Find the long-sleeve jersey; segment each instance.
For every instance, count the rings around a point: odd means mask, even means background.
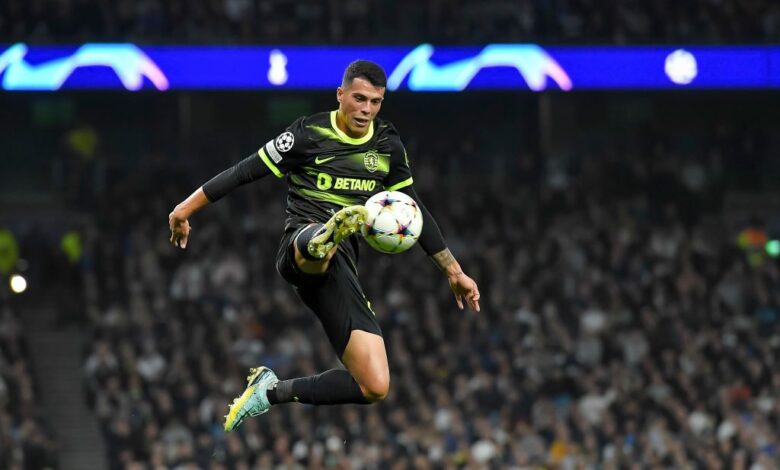
[[[428,254],[433,254],[446,247],[435,222],[412,188],[413,180],[408,158],[400,137],[392,123],[377,117],[370,124],[366,134],[359,138],[351,138],[336,126],[336,110],[299,118],[283,132],[260,148],[255,155],[216,177],[203,187],[207,197],[214,201],[236,186],[258,178],[270,172],[280,178],[285,178],[288,186],[286,229],[313,222],[325,223],[339,208],[363,203],[372,195],[384,190],[402,190],[416,199],[423,212],[424,225],[421,243]],[[352,236],[347,250],[352,260],[357,261],[357,240]],[[266,168],[258,164],[258,156]]]

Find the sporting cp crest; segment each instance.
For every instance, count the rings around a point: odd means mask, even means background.
[[[369,150],[371,151],[366,152],[364,156],[364,163],[365,167],[368,171],[372,173],[376,171],[378,167],[378,161],[379,159],[378,154],[373,150]]]

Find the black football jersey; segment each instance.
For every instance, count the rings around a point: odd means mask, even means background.
[[[299,118],[282,133],[259,149],[259,156],[277,177],[286,179],[288,185],[287,212],[287,228],[311,222],[326,222],[334,212],[346,206],[362,204],[375,193],[385,190],[395,190],[411,185],[413,181],[406,152],[395,127],[388,121],[376,118],[370,123],[368,132],[362,138],[351,138],[336,126],[336,110]]]

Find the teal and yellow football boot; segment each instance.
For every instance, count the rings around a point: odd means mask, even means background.
[[[267,390],[278,382],[278,378],[272,370],[263,366],[262,367],[250,369],[250,374],[247,378],[248,386],[240,397],[237,397],[230,406],[229,414],[225,416],[226,419],[224,427],[225,431],[229,432],[238,427],[247,416],[256,416],[267,412],[271,406],[266,395]]]

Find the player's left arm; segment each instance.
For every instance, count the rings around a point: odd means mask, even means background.
[[[447,277],[450,286],[454,294],[458,307],[462,310],[465,302],[471,309],[478,312],[480,309],[479,305],[480,293],[476,282],[464,273],[460,265],[447,247],[438,225],[414,189],[411,171],[406,151],[395,129],[391,127],[389,133],[391,138],[389,139],[391,156],[390,171],[385,180],[385,189],[390,190],[397,190],[406,194],[416,201],[421,211],[423,219],[423,229],[418,242],[426,253]]]
[[[438,267],[447,277],[450,286],[454,294],[458,307],[464,310],[464,300],[473,311],[480,312],[479,302],[480,295],[477,283],[464,273],[460,265],[446,245],[437,223],[423,203],[411,184],[397,190],[411,196],[417,203],[423,217],[423,230],[418,241],[420,245]]]

